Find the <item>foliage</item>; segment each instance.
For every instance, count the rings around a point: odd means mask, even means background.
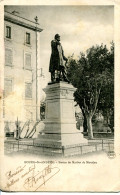
[[[107,95],[109,95],[110,100],[109,106],[112,101],[113,101],[113,97],[114,96],[110,97],[110,90],[112,90],[113,92],[114,86],[113,82],[114,78],[114,45],[112,42],[110,52],[107,48],[106,45],[101,44],[99,47],[99,45],[93,46],[89,49],[86,52],[86,54],[82,53],[81,52],[78,60],[74,60],[73,56],[69,59],[67,71],[67,75],[70,81],[77,89],[74,95],[75,96],[75,100],[80,107],[85,116],[87,123],[89,137],[93,138],[93,135],[92,128],[90,123],[98,105],[99,103],[99,109],[103,110],[102,106],[104,106],[104,111],[105,109],[105,105],[107,108]],[[100,101],[101,98],[101,103]]]
[[[97,107],[99,111],[101,111],[103,115],[106,119],[108,124],[112,131],[114,131],[114,44],[112,43],[108,58],[109,58],[109,70],[108,68],[109,73],[108,82],[107,81],[106,85],[103,85],[101,91],[99,99],[98,107]]]

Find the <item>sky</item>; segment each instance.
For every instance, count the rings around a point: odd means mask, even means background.
[[[5,6],[5,10],[11,12],[15,10],[18,11],[20,16],[34,21],[35,16],[38,16],[40,26],[43,30],[40,35],[40,56],[41,68],[42,66],[45,77],[46,82],[50,81],[49,64],[51,52],[51,40],[53,40],[56,33],[60,34],[61,38],[61,44],[62,44],[65,56],[67,57],[73,54],[77,58],[80,52],[85,52],[89,48],[94,45],[103,43],[110,47],[110,43],[114,38],[114,6],[87,6],[89,5],[83,6],[59,6]]]

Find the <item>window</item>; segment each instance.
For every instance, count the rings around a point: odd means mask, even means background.
[[[12,90],[12,79],[5,79],[4,82],[4,87],[5,93],[5,97],[11,94]]]
[[[11,27],[10,26],[6,26],[6,38],[12,39],[11,38]]]
[[[30,33],[27,33],[26,31],[26,44],[30,44]]]
[[[10,49],[6,48],[5,51],[5,65],[12,66],[13,62],[13,53],[12,49]]]
[[[32,97],[32,83],[27,83],[26,81],[25,86],[25,98],[31,99]]]
[[[25,55],[25,68],[31,70],[31,54],[27,53]]]

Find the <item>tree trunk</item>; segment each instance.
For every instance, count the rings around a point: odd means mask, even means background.
[[[83,126],[83,132],[86,133],[87,133],[87,122],[86,117],[84,117]]]
[[[82,110],[83,120],[83,132],[86,133],[87,133],[87,120],[83,109],[80,110]]]
[[[87,133],[87,120],[85,115],[84,115],[83,128],[83,132],[86,133]]]
[[[87,121],[88,133],[88,137],[89,139],[93,139],[93,135],[92,122],[92,117],[91,116],[87,116]]]

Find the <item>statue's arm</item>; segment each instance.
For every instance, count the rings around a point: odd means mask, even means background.
[[[67,63],[68,59],[64,56],[64,52],[62,48],[62,52],[63,58]]]
[[[57,44],[58,45],[60,44],[58,43],[54,40],[51,41],[51,46],[53,49],[56,48]]]

